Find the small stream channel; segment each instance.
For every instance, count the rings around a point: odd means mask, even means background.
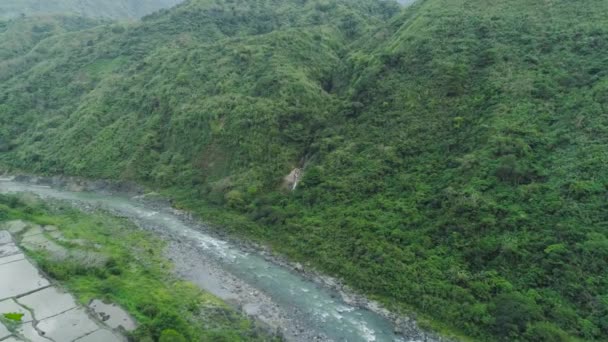
[[[153,231],[168,241],[167,255],[173,262],[179,276],[183,277],[219,297],[242,308],[245,312],[263,322],[271,328],[280,331],[288,341],[432,341],[435,340],[414,327],[412,336],[395,335],[395,324],[377,313],[347,303],[337,292],[272,261],[256,252],[246,251],[237,244],[222,240],[205,231],[204,225],[188,223],[170,207],[147,206],[144,202],[131,198],[92,192],[76,192],[4,179],[0,179],[0,193],[33,193],[43,198],[65,200],[76,206],[103,209],[132,220],[141,228]]]

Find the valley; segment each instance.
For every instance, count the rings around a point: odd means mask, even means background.
[[[400,321],[402,326],[396,327],[390,319],[398,320],[378,305],[353,295],[351,290],[343,289],[336,280],[298,273],[295,269],[264,252],[234,241],[227,241],[213,235],[205,225],[194,220],[184,213],[154,202],[148,203],[139,196],[118,193],[111,195],[101,188],[98,192],[76,192],[49,187],[47,182],[18,182],[5,180],[0,182],[0,194],[39,196],[44,201],[59,200],[75,208],[94,213],[101,210],[133,222],[142,230],[153,232],[167,242],[166,250],[157,252],[163,254],[173,263],[176,274],[214,295],[242,309],[244,313],[259,320],[271,331],[277,331],[288,341],[336,341],[340,340],[357,341],[443,341],[439,338],[418,328],[415,322]],[[366,306],[384,312],[384,316],[368,310]]]
[[[604,341],[608,335],[608,237],[607,228],[608,160],[608,2],[604,0],[492,0],[418,0],[406,6],[387,0],[191,0],[147,14],[94,15],[68,10],[0,19],[0,173],[87,179],[100,183],[137,184],[167,201],[161,208],[175,208],[205,222],[204,237],[187,222],[165,221],[165,214],[147,206],[137,209],[128,197],[129,218],[142,209],[154,222],[139,218],[158,235],[166,231],[169,255],[176,263],[176,275],[225,300],[294,336],[370,336],[361,326],[363,319],[379,340],[393,338],[389,323],[398,317],[415,318],[416,328],[397,327],[415,338],[420,331],[456,341]],[[389,319],[341,308],[326,285],[317,290],[301,272],[332,280],[388,310]],[[98,0],[92,10],[101,14],[113,6],[139,2]],[[225,328],[246,340],[256,330]],[[242,251],[232,240],[261,247]],[[27,9],[29,1],[2,2]],[[301,308],[301,313],[280,311],[291,305]],[[274,305],[258,305],[257,298],[266,298]],[[264,258],[284,260],[287,269]],[[204,326],[193,340],[205,340]],[[223,252],[239,263],[224,262]],[[234,322],[248,321],[236,312]]]

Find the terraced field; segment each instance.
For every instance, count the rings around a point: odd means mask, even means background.
[[[123,335],[113,330],[96,317],[93,310],[79,305],[73,296],[65,291],[42,273],[33,262],[29,260],[13,238],[13,234],[20,237],[22,244],[33,250],[48,249],[57,256],[63,255],[67,250],[46,237],[47,233],[61,239],[61,234],[54,226],[43,226],[18,220],[5,223],[0,231],[0,341],[29,341],[33,342],[56,341],[100,342],[126,341]],[[124,324],[127,328],[134,329],[134,325]],[[123,329],[119,323],[116,328]]]

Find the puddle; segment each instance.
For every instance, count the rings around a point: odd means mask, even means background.
[[[110,327],[115,329],[121,326],[128,331],[132,331],[136,329],[137,325],[134,319],[124,310],[120,307],[114,304],[107,304],[97,299],[92,301],[88,306],[93,310],[100,320]]]
[[[8,244],[13,242],[12,239],[11,234],[6,231],[0,231],[0,245]]]
[[[2,226],[1,225],[2,229],[8,230],[11,234],[16,234],[21,232],[26,229],[29,225],[25,222],[21,220],[13,220],[15,221],[11,221],[4,223]]]
[[[29,250],[38,251],[45,251],[51,254],[52,257],[58,260],[65,260],[68,256],[68,250],[65,248],[50,240],[45,236],[41,234],[36,235],[26,235],[21,242],[21,245],[25,248]]]
[[[17,339],[13,337],[9,337],[9,338],[2,340],[2,342],[24,342],[24,341]]]
[[[72,259],[82,265],[88,267],[93,267],[102,266],[107,262],[108,257],[100,253],[76,249],[70,250],[60,245],[42,233],[40,234],[24,235],[21,245],[28,250],[48,252],[53,259],[60,261]],[[86,244],[86,241],[82,240],[70,240],[64,238],[60,231],[53,231],[49,234],[55,239],[64,242],[80,245]]]
[[[18,327],[17,329],[17,333],[22,336],[24,337],[31,342],[50,342],[52,341],[47,338],[45,338],[39,335],[35,328],[33,323],[26,323]]]
[[[39,335],[36,329],[34,328],[33,323],[27,323],[22,325],[17,329],[17,333],[31,342],[52,342],[52,341]]]
[[[9,244],[0,245],[0,257],[4,257],[20,253],[20,251],[18,247],[14,244],[13,243],[9,243]]]
[[[43,231],[42,227],[38,225],[30,224],[31,229],[30,227],[23,235],[25,237],[30,236],[43,234],[44,231]]]
[[[99,329],[99,326],[91,319],[83,308],[77,308],[55,316],[43,320],[38,323],[37,328],[45,333],[45,335],[55,341],[72,341],[91,333]]]
[[[18,303],[32,309],[37,320],[42,320],[69,310],[75,308],[77,305],[73,297],[69,294],[61,291],[53,287],[50,287],[45,289],[17,299]]]
[[[2,265],[20,260],[26,259],[25,258],[25,256],[23,254],[19,253],[20,254],[16,254],[0,258],[0,265]]]
[[[0,316],[4,314],[11,313],[18,313],[23,314],[20,322],[25,323],[32,322],[33,318],[29,310],[26,309],[18,304],[12,299],[7,299],[7,300],[0,302]]]
[[[0,323],[0,342],[19,342],[21,337],[30,342],[73,341],[77,339],[86,342],[124,342],[124,338],[106,330],[93,319],[84,308],[78,307],[72,295],[54,287],[50,287],[50,282],[42,276],[38,270],[12,241],[12,236],[5,231],[0,231],[0,314],[19,313],[23,314],[15,333],[19,338],[13,337],[8,329]],[[45,230],[51,234],[60,232],[55,228],[47,229],[37,225],[29,225],[22,221],[12,221],[1,226],[16,231],[23,231],[26,227],[30,227],[23,236],[22,244],[28,249],[37,250],[45,250],[56,257],[73,258],[84,264],[91,264],[105,260],[105,256],[93,252],[78,250],[71,252],[44,235]],[[114,327],[122,326],[128,330],[134,330],[136,326],[134,320],[119,307],[100,303],[97,305],[112,316],[104,315],[109,326]]]
[[[33,291],[51,285],[48,281],[40,275],[39,271],[28,261],[24,259],[25,260],[16,261],[8,264],[0,265],[0,300],[7,298],[13,297]]]
[[[0,339],[4,338],[11,335],[10,331],[1,323],[0,324]]]

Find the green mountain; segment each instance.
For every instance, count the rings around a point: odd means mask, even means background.
[[[608,2],[600,0],[577,1],[477,0],[421,0],[405,9],[389,1],[355,0],[193,0],[171,10],[145,17],[141,23],[79,24],[61,21],[42,40],[25,18],[0,24],[0,40],[17,24],[28,38],[0,60],[0,163],[7,169],[138,181],[173,195],[179,204],[209,215],[229,230],[268,243],[278,251],[344,279],[349,284],[398,311],[413,312],[436,329],[467,339],[486,341],[601,341],[608,335],[608,206],[608,174],[603,170],[608,160],[608,57]],[[283,178],[298,167],[304,176],[292,192]]]
[[[181,0],[3,0],[0,4],[0,18],[13,18],[21,16],[37,16],[53,14],[70,14],[87,17],[102,18],[138,18],[151,13],[160,9],[172,7],[183,1]]]

